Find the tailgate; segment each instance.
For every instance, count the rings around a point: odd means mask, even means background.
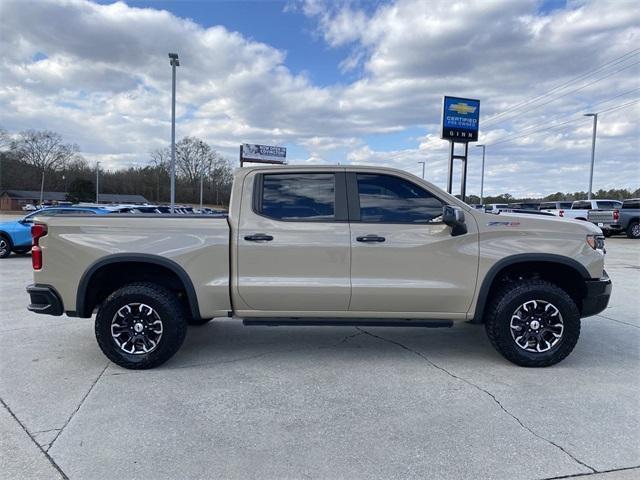
[[[607,225],[615,223],[614,218],[614,212],[611,210],[590,210],[588,213],[588,221],[596,224],[600,224]]]

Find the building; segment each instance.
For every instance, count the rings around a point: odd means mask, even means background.
[[[36,205],[40,203],[40,191],[16,190],[5,190],[0,193],[0,210],[6,211],[11,210],[15,211],[21,210],[24,205],[31,204]],[[99,194],[99,199],[100,203],[111,204],[145,204],[149,202],[141,195],[117,194]],[[62,202],[66,202],[67,194],[64,192],[49,192],[45,191],[43,194],[43,200],[45,204],[50,204],[54,205]]]

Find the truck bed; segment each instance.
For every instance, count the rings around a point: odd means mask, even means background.
[[[106,262],[125,257],[133,262],[138,258],[156,257],[159,263],[170,262],[188,273],[192,283],[199,286],[197,291],[200,313],[203,318],[224,315],[230,310],[229,289],[229,226],[226,218],[215,218],[205,215],[141,215],[113,214],[101,216],[69,215],[54,217],[36,217],[35,222],[47,224],[48,234],[40,240],[44,262],[42,270],[34,272],[36,283],[55,283],[65,301],[65,311],[76,311],[76,289],[88,270]],[[47,255],[48,249],[53,249],[56,255]]]

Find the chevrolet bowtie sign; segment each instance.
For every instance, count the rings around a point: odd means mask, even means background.
[[[473,99],[469,99],[445,96],[443,100],[442,129],[441,134],[441,138],[459,142],[469,142],[478,140],[480,101]]]

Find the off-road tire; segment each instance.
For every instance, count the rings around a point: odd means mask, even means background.
[[[127,369],[149,369],[161,365],[173,356],[178,350],[184,341],[187,330],[187,319],[177,294],[153,283],[141,282],[127,285],[113,292],[101,305],[96,316],[95,325],[95,333],[98,344],[105,355],[116,364]],[[148,353],[130,354],[120,348],[111,333],[111,326],[113,318],[122,307],[133,303],[141,303],[148,305],[156,311],[162,322],[162,334],[155,348]]]
[[[627,228],[626,233],[628,238],[635,239],[640,239],[640,227],[638,221],[633,221],[635,222],[630,222]]]
[[[10,256],[12,250],[11,243],[10,239],[6,236],[2,234],[1,236],[0,234],[0,242],[4,242],[2,244],[2,248],[0,248],[0,259],[2,259],[6,258]]]
[[[500,288],[490,300],[485,323],[485,328],[490,341],[496,350],[508,360],[518,365],[528,367],[545,367],[553,365],[559,362],[569,355],[576,345],[580,332],[580,314],[575,302],[565,291],[556,285],[547,281],[538,279],[529,279],[508,284]],[[512,336],[510,327],[511,317],[518,307],[529,300],[541,300],[552,303],[560,312],[563,318],[564,330],[560,339],[550,350],[540,353],[527,351],[518,346]]]

